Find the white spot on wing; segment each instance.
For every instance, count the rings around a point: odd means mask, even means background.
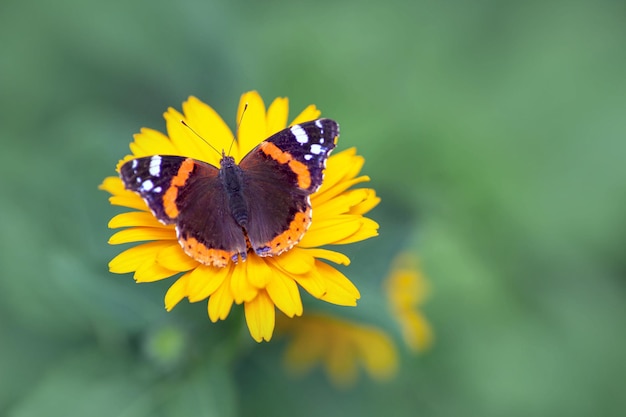
[[[308,136],[304,130],[300,125],[295,125],[290,128],[291,133],[296,137],[297,142],[302,143],[300,144],[305,144],[309,142],[309,140]]]
[[[137,159],[134,159],[131,164],[131,166],[133,170],[137,168],[138,164],[138,163]]]
[[[162,191],[162,187],[160,186],[158,186],[154,188],[153,192],[160,193]]]
[[[323,127],[322,123],[320,119],[319,119],[315,121],[315,125],[320,129],[321,133],[323,133]]]
[[[313,155],[311,154],[305,154],[304,157],[305,161],[306,159],[307,161],[312,159],[313,157]]]
[[[162,158],[160,156],[156,155],[151,158],[150,162],[149,171],[150,175],[157,177],[160,175],[160,171]]]
[[[142,190],[146,191],[150,191],[154,186],[153,182],[151,180],[147,180],[143,182],[141,186]]]
[[[317,144],[312,144],[310,148],[311,153],[317,155],[321,154],[323,151],[321,145]]]

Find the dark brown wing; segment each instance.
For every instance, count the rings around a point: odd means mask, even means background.
[[[281,164],[256,148],[240,165],[244,172],[244,197],[247,203],[248,211],[248,224],[246,230],[251,246],[259,256],[275,256],[292,247],[299,241],[310,223],[310,206],[308,193],[297,187],[297,177],[286,164]],[[291,224],[298,219],[302,224],[298,227]]]
[[[179,242],[186,253],[200,263],[222,267],[227,265],[231,258],[235,260],[240,256],[245,257],[247,247],[244,233],[234,220],[228,208],[227,197],[218,176],[219,170],[210,164],[188,158],[173,156],[154,156],[129,161],[121,167],[120,174],[127,188],[140,194],[157,218],[164,223],[175,223]]]
[[[251,246],[259,256],[275,256],[291,248],[299,242],[310,225],[312,213],[309,195],[318,189],[322,182],[326,160],[334,147],[338,132],[338,125],[333,121],[326,118],[296,125],[279,132],[263,142],[243,159],[240,165],[244,174],[244,195],[247,202],[249,220],[246,230]]]

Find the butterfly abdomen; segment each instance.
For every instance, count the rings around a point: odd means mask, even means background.
[[[244,194],[244,190],[243,171],[234,161],[232,157],[224,156],[221,162],[221,169],[219,175],[226,194],[230,211],[234,219],[239,226],[246,228],[248,224],[248,210]]]

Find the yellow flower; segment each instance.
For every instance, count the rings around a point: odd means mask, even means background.
[[[431,345],[433,338],[432,330],[428,322],[418,308],[422,304],[428,293],[427,283],[420,271],[416,259],[410,255],[405,253],[398,256],[393,263],[392,270],[385,282],[385,288],[388,300],[393,316],[399,324],[405,344],[413,351],[422,351]]]
[[[334,384],[341,387],[347,387],[357,380],[359,364],[373,378],[379,380],[386,380],[396,374],[398,361],[396,349],[391,339],[380,329],[324,315],[310,315],[294,320],[279,320],[279,328],[281,333],[291,336],[287,346],[285,357],[287,367],[296,373],[303,374],[319,363],[323,365],[325,372]]]
[[[249,251],[246,262],[232,263],[222,268],[202,264],[185,254],[178,242],[174,225],[163,225],[155,218],[139,195],[125,189],[119,177],[107,177],[99,187],[111,194],[110,203],[135,210],[114,216],[109,223],[110,228],[125,228],[110,237],[109,244],[139,243],[115,257],[109,264],[110,271],[116,273],[134,272],[136,282],[156,281],[182,273],[165,294],[165,307],[169,311],[185,297],[192,303],[208,299],[208,315],[212,322],[226,319],[234,303],[243,304],[247,324],[252,337],[258,342],[271,339],[275,324],[275,306],[288,317],[301,316],[303,311],[298,285],[316,298],[339,305],[354,306],[361,294],[347,277],[321,259],[348,266],[350,260],[343,254],[319,246],[346,244],[363,240],[377,235],[378,224],[363,216],[380,202],[373,189],[364,188],[350,189],[355,185],[369,180],[368,176],[359,176],[364,160],[353,147],[330,157],[327,162],[324,182],[318,191],[310,196],[313,213],[311,226],[300,242],[289,251],[274,257],[259,257]],[[175,155],[194,158],[219,167],[220,156],[179,121],[184,121],[216,148],[228,151],[235,137],[227,125],[213,109],[193,96],[183,103],[183,114],[171,108],[164,114],[168,135],[144,127],[130,145],[131,154],[118,163],[118,172],[122,163],[131,159],[153,155]],[[241,97],[236,119],[241,121],[230,155],[238,162],[264,139],[286,127],[288,116],[288,99],[276,98],[267,110],[258,92],[248,92]],[[320,112],[311,104],[292,121],[291,125],[319,118]],[[243,120],[241,115],[247,103],[247,109]]]

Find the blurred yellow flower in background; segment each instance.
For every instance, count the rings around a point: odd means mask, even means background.
[[[388,380],[396,374],[399,360],[397,350],[389,332],[380,327],[360,323],[324,314],[311,314],[296,320],[279,319],[277,331],[288,339],[285,357],[286,367],[296,374],[304,374],[318,365],[322,366],[332,383],[341,387],[353,385],[357,380],[359,366],[374,379],[380,381]],[[412,352],[421,351],[429,347],[433,340],[432,330],[427,320],[418,310],[428,293],[427,283],[419,269],[417,259],[408,253],[400,253],[394,260],[389,274],[384,281],[385,290],[383,295],[389,307],[392,318],[399,325],[403,341]]]
[[[297,374],[303,374],[320,364],[331,381],[337,386],[344,387],[354,384],[357,380],[359,366],[375,380],[388,380],[397,372],[398,358],[396,350],[392,340],[385,332],[378,328],[370,325],[365,325],[331,316],[319,314],[312,314],[293,320],[280,320],[278,327],[281,334],[287,335],[289,339],[285,355],[285,361],[288,369]]]
[[[428,285],[419,268],[417,258],[407,253],[401,253],[393,262],[391,271],[384,284],[386,294],[392,315],[399,324],[403,339],[408,348],[415,352],[423,350],[429,347],[433,340],[433,333],[430,325],[418,308],[423,303],[429,292]]]
[[[258,342],[271,340],[275,324],[275,307],[289,317],[302,316],[303,310],[298,285],[317,298],[337,305],[354,306],[361,295],[353,283],[339,271],[322,260],[348,265],[350,261],[344,254],[320,247],[357,242],[377,235],[378,224],[364,215],[379,203],[379,199],[373,189],[351,187],[370,179],[366,176],[359,176],[364,160],[353,147],[330,157],[327,161],[324,183],[310,198],[313,211],[311,226],[298,244],[290,250],[274,257],[259,257],[250,251],[246,262],[232,263],[223,268],[201,264],[186,254],[178,243],[174,225],[164,225],[157,220],[139,195],[126,189],[119,177],[107,177],[99,187],[110,193],[110,203],[134,210],[114,216],[109,223],[110,228],[125,228],[110,237],[109,244],[138,243],[114,258],[109,264],[110,271],[116,273],[133,273],[137,282],[157,281],[182,273],[168,290],[164,300],[168,311],[186,297],[191,303],[208,299],[208,315],[212,322],[227,319],[233,304],[244,304],[245,317],[251,336]],[[219,166],[220,156],[179,121],[183,120],[218,149],[230,149],[234,135],[220,116],[210,107],[193,96],[183,103],[183,114],[171,108],[165,114],[168,136],[154,130],[145,128],[135,135],[130,147],[131,152],[118,165],[118,172],[122,163],[135,158],[154,155],[175,155],[189,157]],[[286,98],[276,98],[267,110],[259,94],[253,91],[242,95],[236,119],[241,121],[230,155],[238,162],[267,137],[287,127],[288,102]],[[321,112],[311,105],[299,114],[290,125],[317,119]],[[245,118],[240,117],[246,106]]]

